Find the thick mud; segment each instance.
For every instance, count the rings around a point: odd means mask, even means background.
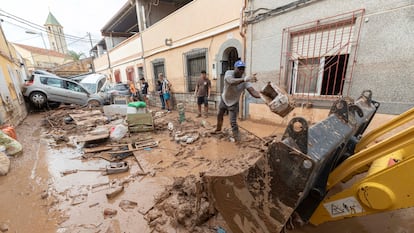
[[[248,165],[249,161],[256,158],[266,137],[279,138],[285,130],[283,126],[267,125],[249,121],[241,121],[242,144],[235,144],[230,137],[228,119],[225,119],[224,134],[214,135],[209,134],[214,127],[215,117],[211,115],[208,119],[196,118],[192,113],[185,113],[188,121],[182,124],[178,123],[178,112],[173,112],[155,120],[156,132],[137,133],[123,139],[120,143],[127,143],[152,138],[158,142],[158,146],[135,151],[134,155],[125,159],[130,165],[129,172],[112,175],[103,175],[101,171],[91,171],[104,168],[109,162],[104,159],[85,157],[80,144],[76,143],[76,136],[85,135],[91,128],[77,128],[72,125],[61,127],[64,114],[59,114],[51,123],[43,120],[52,113],[39,113],[30,115],[17,129],[18,140],[24,145],[24,154],[11,159],[11,170],[7,176],[0,177],[0,226],[6,226],[9,232],[46,232],[86,232],[183,232],[216,232],[221,228],[231,233],[222,217],[211,207],[206,192],[198,189],[197,184],[200,180],[200,174],[213,170],[218,174],[231,173]],[[308,225],[291,231],[300,233],[327,232],[390,232],[405,233],[414,232],[414,209],[409,209],[327,223],[316,227]],[[196,131],[198,136],[194,142],[187,144],[177,140],[184,133],[193,136]],[[106,194],[121,189],[120,193],[109,199]],[[75,173],[63,175],[61,172],[78,169]],[[167,130],[169,122],[173,123],[173,130]]]
[[[55,203],[46,199],[41,198],[43,193],[47,192],[50,180],[49,176],[47,158],[47,149],[41,137],[41,125],[42,114],[29,116],[16,130],[18,140],[22,143],[24,150],[23,154],[17,157],[11,159],[11,168],[7,176],[0,177],[0,224],[7,226],[9,232],[42,232],[49,233],[56,232],[57,226],[60,220],[59,214],[56,214],[51,210]]]

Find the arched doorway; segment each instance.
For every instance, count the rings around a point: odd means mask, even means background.
[[[229,70],[233,70],[234,68],[234,63],[238,60],[240,59],[238,55],[237,49],[234,47],[229,47],[225,49],[223,53],[222,60],[220,61],[221,65],[220,82],[220,93],[222,93],[224,84],[224,76],[226,71]]]

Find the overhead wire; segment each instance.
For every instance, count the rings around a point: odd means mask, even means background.
[[[30,28],[26,27],[7,21],[3,20],[3,22],[14,26],[17,27],[21,28],[27,31],[33,30]],[[75,38],[77,39],[71,38],[66,38],[66,34],[65,33],[65,38],[71,40],[79,41],[80,39],[84,39],[84,38],[89,35],[87,35],[83,37]],[[87,40],[83,40],[84,43],[88,42],[88,43],[91,41]],[[100,40],[96,40],[92,39],[95,43],[99,41]],[[47,34],[48,33],[43,31],[39,33],[43,33]],[[52,34],[57,35],[57,34],[52,33]]]
[[[44,31],[42,32],[47,32],[44,27],[44,26],[34,23],[22,18],[7,12],[1,9],[0,8],[0,12],[4,12],[2,13],[4,14],[0,13],[0,15],[1,15],[5,16],[19,22],[27,25],[36,29],[37,30]],[[79,39],[81,37],[72,35],[68,34],[65,34],[65,36],[75,39]]]
[[[89,46],[90,40],[86,40],[84,39],[90,35],[86,35],[83,37],[78,38],[80,39],[69,39],[70,43],[69,41],[66,45],[68,46],[74,44],[78,42],[82,42],[84,44],[88,44],[88,48]],[[15,24],[7,21],[2,21],[9,24],[10,24],[14,26],[19,27],[26,30],[31,30],[31,29],[24,27],[20,25]],[[27,40],[31,39],[36,38],[34,37],[31,38],[22,40],[18,40],[21,41]],[[12,43],[17,43],[18,41],[12,41]],[[93,43],[97,43],[100,41],[93,41]],[[43,37],[44,36],[39,34],[37,37],[39,36]],[[48,48],[44,48],[44,49],[49,50]],[[42,40],[44,40],[43,38]],[[58,47],[57,49],[59,49]]]
[[[0,16],[3,16],[13,20],[30,27],[31,28],[24,28],[27,30],[32,30],[34,29],[43,32],[55,35],[61,35],[58,33],[48,31],[42,26],[29,21],[0,9]],[[83,37],[76,36],[68,34],[65,33],[65,38],[69,39],[76,40],[83,38]],[[89,40],[82,40],[85,42],[89,42]],[[97,39],[92,39],[95,41],[100,41]],[[16,24],[13,25],[17,26]]]

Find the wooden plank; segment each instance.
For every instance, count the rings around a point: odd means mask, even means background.
[[[86,111],[71,113],[69,115],[74,121],[76,125],[80,126],[84,126],[95,125],[97,121],[105,121],[108,119],[104,116],[103,116],[102,112],[98,110],[95,110],[91,111]]]
[[[89,135],[81,136],[77,137],[77,141],[80,142],[86,142],[100,140],[109,138],[109,131],[108,133],[95,135]]]
[[[98,110],[95,110],[86,112],[85,111],[77,113],[71,113],[68,115],[74,119],[77,119],[90,117],[93,116],[102,115],[102,112]]]
[[[97,117],[95,117],[87,119],[81,120],[75,120],[75,124],[79,126],[91,126],[95,125],[99,122],[105,122],[107,121],[107,117],[101,116]]]
[[[112,148],[113,147],[105,146],[101,146],[97,147],[89,148],[84,148],[84,153],[92,153],[104,151],[111,150]]]
[[[132,152],[141,150],[145,148],[150,148],[157,147],[159,143],[155,142],[150,144],[150,143],[143,145],[137,145],[136,148],[134,148],[126,150],[110,151],[107,153],[112,154],[120,154],[128,152]]]

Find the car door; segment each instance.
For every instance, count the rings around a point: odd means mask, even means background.
[[[53,77],[41,76],[40,78],[41,82],[44,86],[44,89],[47,95],[48,101],[60,102],[64,99],[65,95],[64,90],[64,85],[63,80]]]
[[[86,104],[88,100],[89,96],[89,94],[82,86],[75,82],[69,81],[65,81],[65,85],[66,93],[65,101],[61,101],[65,103],[70,103],[82,105]]]
[[[106,77],[102,77],[98,82],[97,87],[95,91],[95,93],[101,92],[100,91],[103,87],[105,84],[107,80],[106,81]]]

